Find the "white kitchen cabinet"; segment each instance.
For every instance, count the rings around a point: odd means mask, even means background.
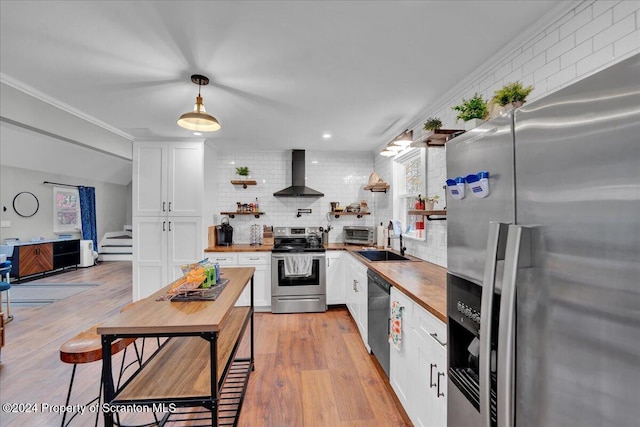
[[[254,307],[271,307],[271,252],[242,252],[238,254],[238,266],[250,266],[255,268],[254,277]],[[236,305],[249,306],[251,303],[250,287],[246,287]]]
[[[327,305],[338,304],[346,304],[346,288],[345,284],[346,278],[346,270],[345,263],[346,254],[342,255],[344,251],[336,250],[326,251],[326,285]]]
[[[410,398],[414,393],[413,387],[415,382],[415,372],[408,367],[417,365],[414,360],[415,356],[416,339],[417,337],[413,331],[412,319],[414,303],[404,294],[392,287],[390,293],[390,305],[395,301],[399,302],[402,312],[401,316],[402,322],[401,343],[399,351],[394,345],[390,345],[390,364],[389,381],[397,396],[410,418],[413,410],[410,404]]]
[[[202,207],[204,176],[203,142],[157,142],[145,141],[133,143],[133,195],[132,199],[133,223],[133,296],[134,300],[146,297],[182,275],[180,265],[200,261],[203,245]]]
[[[346,303],[351,315],[356,323],[366,348],[369,349],[368,342],[368,320],[367,281],[367,267],[351,255],[349,255],[347,264]]]
[[[214,252],[205,252],[204,257],[209,259],[212,263],[218,263],[222,267],[254,267],[254,308],[270,308],[271,304],[271,252],[226,252],[222,253]],[[235,306],[249,306],[251,302],[250,287],[246,287],[237,302]]]
[[[200,217],[133,217],[133,300],[135,301],[150,295],[174,280],[182,276],[181,265],[199,261],[202,248],[202,221]]]
[[[446,427],[447,422],[446,407],[447,382],[446,331],[446,325],[422,307],[411,300],[407,295],[392,286],[391,293],[391,302],[396,301],[403,307],[402,328],[402,345],[400,351],[391,346],[390,369],[390,382],[396,394],[414,425],[425,427]]]
[[[202,206],[204,178],[203,142],[145,142],[134,142],[133,165],[133,216],[202,216]]]

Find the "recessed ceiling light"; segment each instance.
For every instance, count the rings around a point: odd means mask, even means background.
[[[321,136],[325,139],[329,139],[333,136],[329,133],[325,133]]]
[[[201,136],[202,134],[203,133],[197,132],[192,133],[196,136]]]

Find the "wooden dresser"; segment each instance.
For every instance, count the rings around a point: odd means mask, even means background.
[[[80,240],[75,239],[73,240],[57,240],[28,243],[20,243],[15,245],[12,260],[12,266],[11,275],[19,280],[24,277],[39,274],[43,274],[48,272],[73,266],[77,267],[80,261]]]

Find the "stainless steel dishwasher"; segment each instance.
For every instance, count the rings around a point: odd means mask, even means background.
[[[367,273],[368,281],[368,343],[374,355],[382,367],[388,378],[389,375],[390,357],[390,345],[388,341],[390,313],[390,284],[378,274],[369,269]]]

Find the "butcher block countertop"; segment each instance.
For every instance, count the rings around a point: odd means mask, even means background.
[[[446,269],[442,267],[405,254],[412,261],[384,261],[372,262],[354,252],[355,257],[368,267],[375,271],[422,307],[433,314],[442,321],[446,323]],[[204,252],[270,252],[274,246],[268,245],[235,244],[230,246],[218,246],[206,248]],[[325,246],[327,250],[344,250],[352,252],[364,249],[361,245],[353,245],[338,243],[331,243]]]
[[[273,245],[261,245],[239,244],[234,244],[230,246],[219,246],[209,247],[204,250],[204,252],[269,252],[273,249]]]
[[[446,268],[406,255],[412,261],[383,261],[373,262],[355,253],[356,258],[373,270],[409,297],[419,305],[445,323],[447,322],[446,311]],[[328,244],[327,250],[346,250],[351,252],[362,250],[362,245]]]

